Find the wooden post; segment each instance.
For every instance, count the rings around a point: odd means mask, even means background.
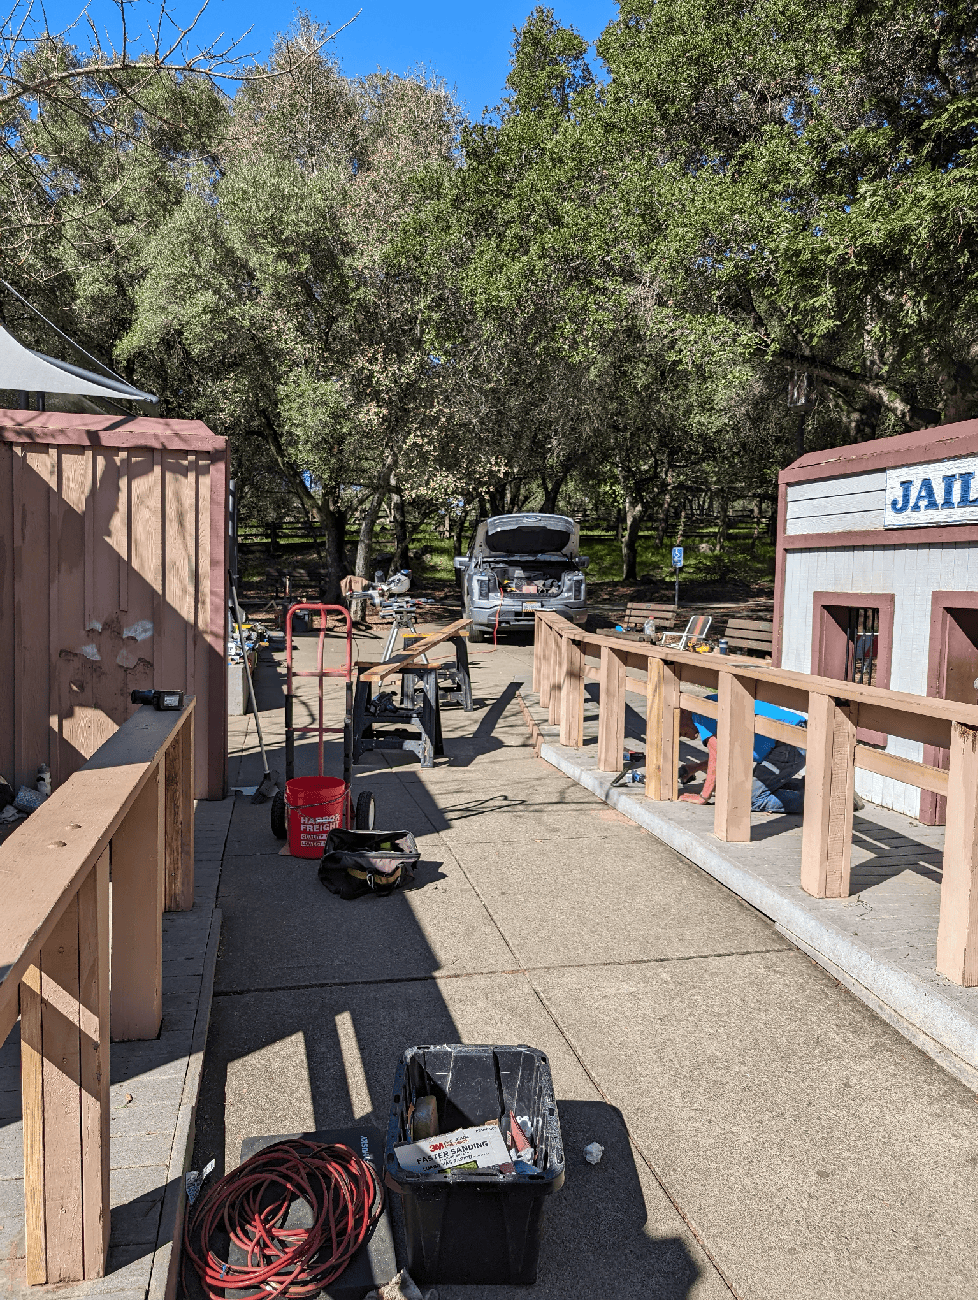
[[[718,839],[728,842],[749,842],[751,830],[751,797],[753,776],[754,700],[755,682],[740,679],[734,673],[720,672],[718,688],[717,766],[714,833]]]
[[[104,853],[85,879],[41,950],[39,965],[30,968],[21,985],[22,1086],[24,1137],[26,1269],[28,1284],[76,1282],[105,1275],[109,1222],[109,1105],[108,1008],[109,984],[108,923],[108,855]]]
[[[541,656],[543,620],[538,610],[534,616],[534,642],[532,668],[531,690],[535,693],[539,693],[540,685],[540,662]]]
[[[583,746],[584,676],[584,657],[580,643],[565,635],[561,640],[560,677],[560,744],[578,748]]]
[[[667,660],[650,657],[648,663],[646,707],[646,797],[656,800],[675,800],[678,796],[678,736],[680,683],[674,668]]]
[[[552,629],[551,634],[549,677],[551,685],[549,704],[549,713],[548,720],[551,725],[557,724],[560,717],[560,702],[562,681],[561,666],[562,645],[566,638]]]
[[[831,696],[813,692],[809,696],[806,757],[805,797],[802,844],[801,887],[812,896],[834,898],[849,897],[855,760],[855,722],[848,708],[839,706]]]
[[[943,875],[937,946],[937,970],[956,984],[972,987],[978,984],[978,729],[954,721],[951,730]]]
[[[159,1032],[162,1013],[162,916],[164,863],[164,781],[160,763],[153,770],[112,840],[112,920],[111,1031],[114,1042],[154,1038]]]
[[[603,645],[601,649],[599,681],[600,693],[598,743],[598,771],[617,772],[622,769],[625,732],[625,687],[626,669],[624,653]]]
[[[192,910],[194,891],[193,830],[194,809],[193,800],[193,715],[191,711],[167,748],[164,759],[165,805],[165,911]]]
[[[538,678],[538,697],[541,708],[549,708],[551,688],[551,668],[552,664],[551,643],[554,634],[548,623],[541,619],[538,624],[540,635],[540,652]]]

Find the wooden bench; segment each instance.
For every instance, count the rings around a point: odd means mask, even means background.
[[[651,618],[655,622],[657,636],[660,632],[674,629],[677,616],[675,608],[669,605],[630,603],[626,606],[625,613],[617,621],[626,632],[641,635],[647,620]]]
[[[724,633],[729,649],[756,653],[771,659],[773,651],[773,623],[768,621],[737,619],[729,619]]]

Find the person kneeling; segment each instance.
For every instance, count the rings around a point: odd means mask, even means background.
[[[755,733],[753,752],[754,763],[751,802],[751,811],[778,814],[802,815],[804,804],[804,781],[797,778],[805,763],[805,753],[797,747]],[[680,735],[689,741],[698,738],[707,746],[707,760],[683,766],[678,770],[682,784],[688,783],[696,772],[706,770],[706,778],[700,793],[687,793],[680,796],[681,801],[704,804],[713,796],[716,778],[717,754],[717,720],[683,710],[680,719]],[[807,724],[804,715],[758,701],[755,705],[755,714],[803,727]]]

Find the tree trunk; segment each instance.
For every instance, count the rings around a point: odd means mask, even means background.
[[[622,534],[622,581],[637,581],[637,542],[644,511],[643,505],[630,494],[626,492],[625,499],[625,525]]]
[[[669,518],[672,495],[673,472],[670,468],[666,475],[666,488],[661,504],[655,538],[656,549],[660,549],[663,545]]]
[[[555,513],[559,496],[567,477],[567,471],[563,470],[555,475],[554,479],[548,484],[545,477],[541,474],[541,481],[544,491],[543,501],[541,507],[541,513]]]
[[[409,567],[409,535],[403,496],[399,488],[391,487],[391,499],[395,547],[389,570],[389,576]]]
[[[385,484],[374,492],[366,507],[360,523],[355,568],[356,576],[367,579],[372,577],[371,566],[374,529],[389,487]]]
[[[761,527],[761,503],[760,498],[755,498],[753,505],[753,525],[750,546],[750,551],[751,557],[755,555]]]

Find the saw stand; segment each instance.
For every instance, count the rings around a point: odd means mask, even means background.
[[[379,608],[383,619],[391,618],[391,627],[383,655],[383,661],[389,661],[393,656],[399,632],[405,631],[417,635],[415,623],[417,611],[420,605],[434,603],[429,600],[421,601],[411,597],[400,599],[393,599],[382,602]],[[421,662],[427,664],[427,657],[422,655]]]

